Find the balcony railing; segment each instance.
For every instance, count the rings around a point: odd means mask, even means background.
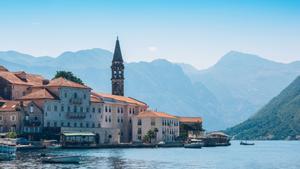
[[[70,104],[82,104],[82,99],[80,98],[71,98],[69,101]]]
[[[79,119],[85,118],[86,116],[86,114],[84,113],[80,113],[68,112],[67,115],[68,118]]]
[[[24,120],[24,126],[31,126],[29,127],[40,126],[41,125],[41,121],[35,120]]]

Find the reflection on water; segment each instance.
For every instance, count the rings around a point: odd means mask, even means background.
[[[15,160],[11,161],[4,161],[0,162],[0,168],[14,168],[18,169],[33,168],[39,168],[43,169],[52,168],[95,168],[104,169],[108,168],[125,169],[148,168],[155,169],[182,168],[186,169],[190,168],[213,169],[231,169],[235,168],[258,169],[262,168],[267,169],[279,169],[283,168],[292,169],[300,169],[300,142],[292,141],[258,141],[255,146],[240,146],[238,142],[232,142],[232,146],[226,147],[218,147],[198,149],[170,148],[127,149],[97,149],[75,150],[41,150],[22,152],[18,152]],[[82,156],[82,160],[80,164],[45,164],[41,163],[40,153],[60,155],[78,155]]]

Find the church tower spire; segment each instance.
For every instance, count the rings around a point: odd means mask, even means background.
[[[112,72],[112,76],[111,80],[112,84],[112,93],[113,95],[117,95],[124,96],[124,67],[125,69],[124,65],[121,51],[118,36],[117,38],[114,52],[113,57],[111,68]]]

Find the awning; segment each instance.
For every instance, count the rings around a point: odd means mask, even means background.
[[[64,132],[66,133],[62,133],[62,135],[67,136],[95,136],[95,134],[91,132]]]

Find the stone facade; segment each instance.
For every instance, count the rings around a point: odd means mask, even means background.
[[[117,39],[115,48],[113,57],[111,69],[112,73],[112,79],[111,77],[112,85],[112,93],[113,95],[117,95],[124,96],[124,65],[122,56],[120,47],[119,40]]]

